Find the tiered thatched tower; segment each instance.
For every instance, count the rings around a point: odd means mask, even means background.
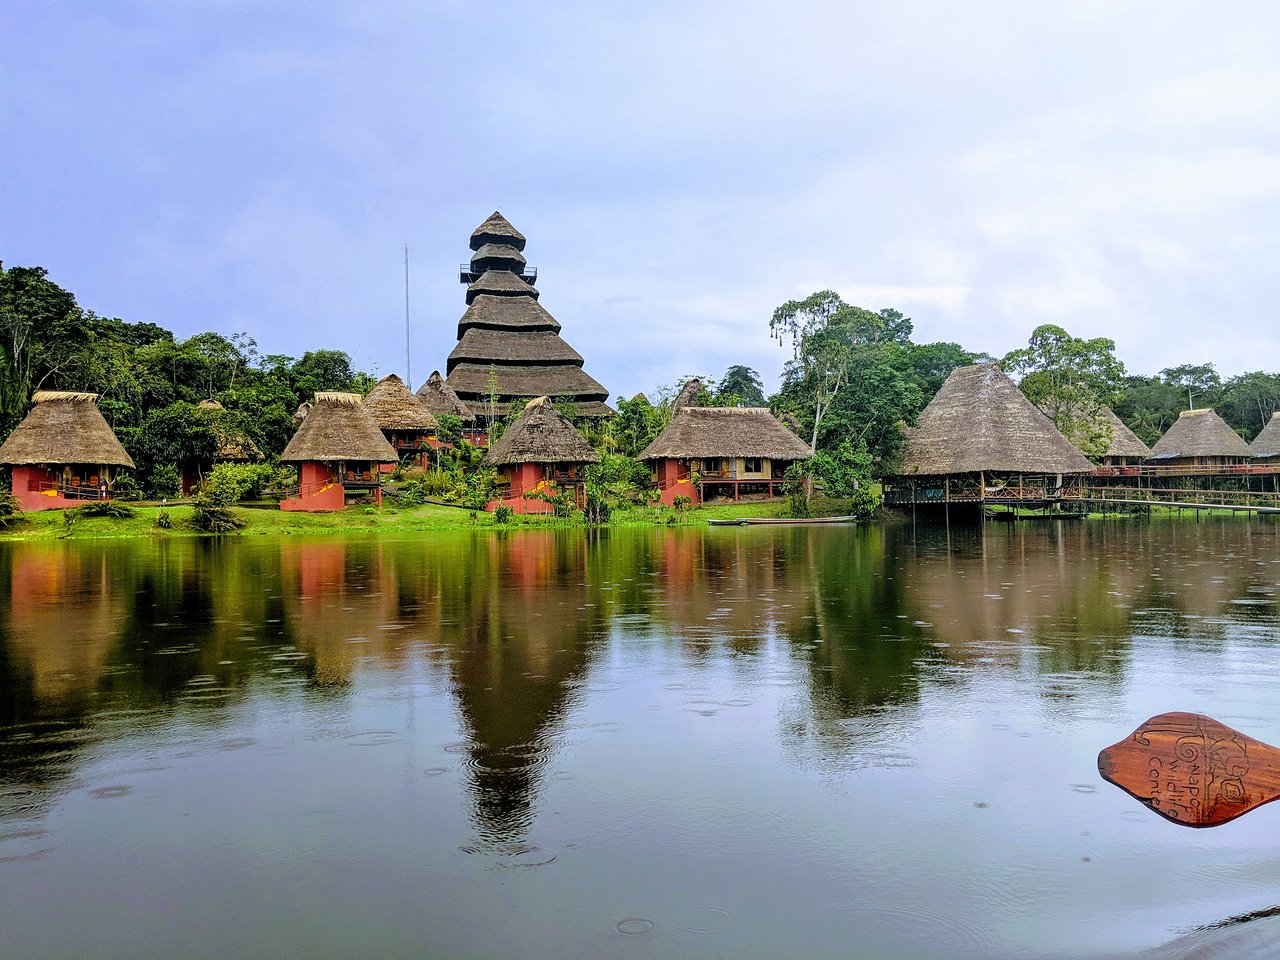
[[[460,268],[460,280],[468,285],[466,295],[467,309],[457,325],[459,342],[447,359],[447,384],[481,421],[506,415],[510,402],[543,396],[572,399],[578,416],[607,417],[613,412],[607,405],[608,391],[583,370],[583,358],[559,336],[560,324],[538,303],[539,293],[535,288],[536,270],[527,266],[522,252],[526,238],[496,211],[471,234],[472,260]]]

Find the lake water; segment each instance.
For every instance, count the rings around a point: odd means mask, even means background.
[[[1212,522],[1032,522],[949,529],[902,526],[449,533],[402,540],[261,538],[0,545],[0,955],[9,958],[119,957],[958,958],[1197,956],[1195,928],[1280,904],[1280,803],[1208,831],[1166,823],[1097,775],[1096,753],[1159,711],[1201,711],[1264,741],[1280,744],[1280,524],[1232,519]]]

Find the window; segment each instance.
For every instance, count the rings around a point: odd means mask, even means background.
[[[707,458],[702,461],[703,472],[710,473],[718,473],[721,469],[721,458]]]
[[[745,473],[758,473],[762,472],[762,458],[744,458],[744,466],[743,468]]]

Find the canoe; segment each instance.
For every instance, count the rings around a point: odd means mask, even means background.
[[[854,522],[856,518],[852,516],[839,516],[837,517],[790,518],[748,518],[709,520],[707,524],[718,526],[753,525],[782,525],[805,524],[830,524]]]

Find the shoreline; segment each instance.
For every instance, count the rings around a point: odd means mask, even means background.
[[[207,533],[191,527],[191,505],[149,505],[133,505],[134,515],[126,519],[82,516],[58,510],[27,514],[0,530],[0,543],[67,540],[150,539],[183,539],[216,537],[307,536],[383,533],[392,534],[479,530],[504,531],[527,529],[588,529],[582,518],[554,518],[548,515],[518,515],[502,525],[495,522],[491,513],[435,504],[385,508],[353,507],[333,513],[294,513],[263,506],[239,506],[230,508],[246,526],[226,533]],[[704,505],[677,514],[669,508],[634,507],[617,510],[601,528],[709,528],[711,520],[750,518],[782,518],[785,508],[784,500]],[[1242,518],[1257,520],[1266,518],[1210,508],[1194,512],[1158,508],[1148,516],[1092,512],[1079,519],[1113,521],[1150,520],[1189,522],[1208,519]],[[815,516],[843,516],[849,512],[842,501],[816,503]],[[864,522],[871,523],[911,522],[910,518],[890,514]],[[172,526],[165,528],[157,526],[157,516],[168,513]],[[1026,517],[1021,522],[1060,518]],[[998,524],[1016,528],[1018,524]]]

